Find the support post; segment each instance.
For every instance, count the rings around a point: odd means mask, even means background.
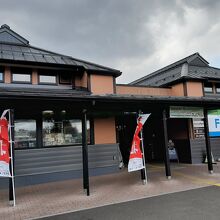
[[[91,195],[90,194],[89,183],[89,174],[88,157],[88,153],[87,136],[87,119],[86,110],[83,110],[82,123],[82,147],[83,165],[83,187],[85,191],[86,189],[87,196]]]
[[[169,157],[168,146],[168,139],[167,124],[167,120],[166,109],[164,109],[162,115],[163,113],[163,120],[164,136],[164,145],[165,149],[164,150],[165,154],[164,154],[165,156],[164,157],[165,167],[166,175],[168,179],[171,179],[170,161]]]
[[[9,201],[11,205],[12,203],[14,207],[15,205],[15,192],[14,173],[14,111],[15,110],[11,109],[9,111],[9,130],[10,148],[10,168],[11,178],[9,178]]]
[[[212,162],[211,147],[209,134],[208,127],[208,117],[207,110],[208,109],[204,108],[204,122],[205,138],[206,146],[206,150],[208,165],[208,169],[211,174],[213,173],[213,166]]]

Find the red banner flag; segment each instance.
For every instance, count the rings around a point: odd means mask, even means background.
[[[9,166],[10,160],[10,156],[9,152],[10,148],[9,143],[8,126],[8,122],[6,118],[0,118],[0,176],[4,177],[8,177],[12,176],[10,174]]]
[[[133,139],[130,154],[128,166],[128,172],[130,172],[140,170],[144,168],[142,152],[140,146],[140,141],[139,134],[143,126],[147,119],[150,115],[151,114],[140,114],[137,121],[137,125]]]

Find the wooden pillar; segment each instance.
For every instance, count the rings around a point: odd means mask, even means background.
[[[87,136],[87,117],[86,110],[83,110],[82,121],[82,148],[83,166],[83,187],[85,191],[86,189],[87,196],[91,195],[90,194],[89,183],[89,174],[88,157],[88,153]]]
[[[213,166],[212,162],[211,147],[209,134],[208,125],[208,117],[207,110],[208,109],[204,108],[204,124],[205,136],[206,148],[206,152],[208,164],[208,169],[210,173],[213,173]]]
[[[166,113],[167,115],[166,109],[164,109],[162,114],[163,116],[163,120],[164,136],[164,157],[165,167],[166,177],[169,179],[171,179],[171,175],[170,162],[168,148],[168,139],[167,124],[167,117]]]

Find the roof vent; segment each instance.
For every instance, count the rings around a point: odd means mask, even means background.
[[[6,24],[4,24],[0,27],[3,28],[11,29],[9,28],[11,27]]]

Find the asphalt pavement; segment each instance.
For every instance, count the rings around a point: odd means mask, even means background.
[[[59,220],[63,219],[68,220],[104,220],[141,220],[145,219],[150,220],[182,220],[180,219],[189,220],[207,220],[220,220],[220,187],[216,186],[207,187],[174,193],[137,200],[116,204],[79,211],[43,218],[40,220]]]

